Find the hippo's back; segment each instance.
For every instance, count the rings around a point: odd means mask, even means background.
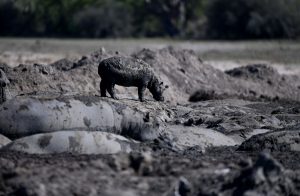
[[[98,74],[102,77],[100,78],[109,77],[113,77],[118,78],[120,77],[128,79],[136,79],[140,77],[150,76],[154,73],[150,65],[143,61],[142,60],[128,57],[111,57],[101,61],[98,68]]]
[[[132,71],[137,70],[147,69],[151,69],[151,66],[150,66],[145,62],[139,59],[132,58],[128,57],[111,57],[106,59],[105,59],[100,62],[99,67],[100,71],[107,69],[115,69]]]

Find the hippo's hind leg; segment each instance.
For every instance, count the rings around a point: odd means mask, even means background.
[[[6,93],[5,92],[6,82],[1,79],[0,80],[0,104],[1,104],[6,101]]]
[[[113,99],[119,99],[116,95],[114,86],[116,85],[112,83],[109,83],[107,89],[108,93],[110,94]]]
[[[138,88],[138,92],[139,100],[142,102],[144,102],[144,93],[146,89],[146,86],[139,86]]]
[[[100,89],[101,97],[106,97],[107,83],[107,81],[103,79],[102,79],[100,83]]]

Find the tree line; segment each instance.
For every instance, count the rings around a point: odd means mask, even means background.
[[[182,39],[295,39],[300,37],[300,0],[58,0],[0,0],[0,36],[41,37],[69,37],[94,38],[167,37]]]

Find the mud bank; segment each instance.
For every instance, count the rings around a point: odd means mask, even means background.
[[[281,75],[269,65],[262,64],[256,64],[238,68],[224,72],[205,63],[191,50],[179,50],[171,47],[156,50],[144,49],[131,55],[143,60],[153,67],[156,73],[164,83],[169,85],[170,87],[166,93],[166,99],[171,102],[176,103],[182,103],[187,101],[189,97],[191,101],[239,97],[245,99],[278,100],[289,100],[300,101],[300,95],[299,91],[300,83],[300,76],[296,75]],[[49,92],[61,94],[72,93],[99,94],[99,88],[100,78],[97,73],[98,64],[103,59],[113,56],[124,56],[124,54],[109,52],[103,49],[74,61],[63,59],[49,65],[36,64],[26,65],[22,64],[13,68],[5,64],[1,64],[0,68],[4,70],[10,82],[9,90],[12,95],[29,94],[33,94],[43,92]],[[122,97],[137,99],[136,89],[129,88],[117,87],[118,93]],[[153,99],[149,95],[147,99]],[[203,99],[203,94],[206,94]]]
[[[257,64],[240,67],[224,72],[204,63],[192,50],[180,50],[169,47],[155,50],[144,49],[131,55],[143,60],[151,66],[162,81],[171,87],[165,92],[166,102],[156,102],[147,91],[145,102],[138,102],[136,88],[117,87],[118,100],[99,97],[99,88],[100,78],[97,73],[98,64],[103,59],[114,55],[125,56],[102,49],[76,60],[63,59],[48,65],[35,64],[12,67],[4,64],[0,65],[10,82],[6,87],[12,97],[0,106],[0,134],[4,135],[0,142],[0,168],[0,195],[163,195],[267,195],[299,195],[300,188],[299,147],[300,107],[300,75],[280,75],[271,65]],[[266,150],[272,154],[259,153]]]
[[[29,155],[17,153],[11,153],[1,154],[0,163],[1,167],[0,176],[1,180],[0,193],[4,195],[48,194],[53,195],[69,194],[112,195],[170,195],[184,187],[182,194],[191,195],[210,195],[219,194],[228,195],[252,193],[264,195],[268,193],[275,195],[295,195],[299,194],[299,159],[299,154],[289,154],[295,158],[290,160],[285,152],[273,154],[274,158],[267,156],[258,157],[258,156],[245,153],[238,153],[233,149],[223,148],[211,149],[204,154],[198,153],[196,149],[189,149],[184,155],[165,150],[157,150],[152,153],[143,153],[133,152],[129,154],[103,155],[76,156],[68,154],[44,155]]]

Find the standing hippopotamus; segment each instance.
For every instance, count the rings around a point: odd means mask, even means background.
[[[152,94],[155,100],[160,101],[164,101],[163,92],[168,86],[164,87],[162,82],[160,83],[158,79],[155,75],[150,65],[145,62],[141,60],[127,57],[111,57],[101,61],[98,68],[98,73],[102,79],[100,85],[101,96],[106,98],[106,89],[113,99],[118,99],[115,94],[114,86],[115,84],[127,87],[134,86],[138,87],[139,100],[143,102],[144,100],[144,92],[147,87]]]

